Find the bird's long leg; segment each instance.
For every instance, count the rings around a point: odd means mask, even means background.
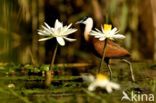
[[[129,64],[130,72],[131,72],[131,76],[133,83],[135,80],[135,79],[132,66],[131,62],[125,59],[122,59],[123,61]]]
[[[108,70],[109,68],[110,76],[110,80],[112,80],[112,71],[110,65],[111,64],[107,64]]]
[[[105,60],[107,67],[109,70],[110,76],[110,80],[112,80],[112,70],[109,63],[109,58],[105,58],[104,60]]]

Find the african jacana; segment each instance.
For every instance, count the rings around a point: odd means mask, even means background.
[[[110,40],[108,40],[106,50],[105,58],[104,60],[106,64],[109,69],[110,73],[110,77],[112,77],[112,72],[109,64],[109,60],[112,59],[121,59],[127,63],[129,64],[130,68],[131,76],[133,81],[135,81],[134,75],[133,74],[133,70],[130,62],[124,58],[130,57],[130,53],[125,49],[123,48],[118,44]],[[87,17],[89,18],[86,18],[82,20],[77,22],[78,25],[80,23],[85,24],[84,37],[85,40],[88,44],[90,48],[91,46],[91,50],[93,50],[94,54],[99,57],[102,57],[103,53],[103,49],[105,44],[103,43],[105,42],[101,41],[98,39],[91,36],[90,37],[90,33],[93,27],[93,19],[91,17]]]

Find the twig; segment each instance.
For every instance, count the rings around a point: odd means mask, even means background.
[[[79,67],[83,67],[94,66],[95,64],[82,63],[70,63],[66,64],[57,64],[53,66],[61,67],[70,68]]]

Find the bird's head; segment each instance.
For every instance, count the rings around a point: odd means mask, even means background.
[[[93,19],[90,17],[86,17],[81,20],[75,23],[78,24],[86,24],[84,25],[92,24],[93,26]]]
[[[86,17],[81,20],[75,23],[78,24],[84,24],[85,26],[84,33],[84,37],[86,41],[89,41],[89,36],[91,29],[92,31],[93,25],[93,19],[90,17]]]

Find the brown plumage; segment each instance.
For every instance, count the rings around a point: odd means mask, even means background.
[[[130,55],[130,54],[127,50],[123,48],[118,44],[110,40],[108,40],[106,48],[106,53],[105,57],[107,58],[111,58],[111,59],[115,58],[116,59],[121,58],[119,59],[123,58],[131,56]],[[103,41],[99,41],[99,40],[95,38],[95,40],[94,38],[92,43],[94,44],[92,44],[94,49],[95,49],[96,54],[101,57],[102,57],[103,53],[104,43]]]

